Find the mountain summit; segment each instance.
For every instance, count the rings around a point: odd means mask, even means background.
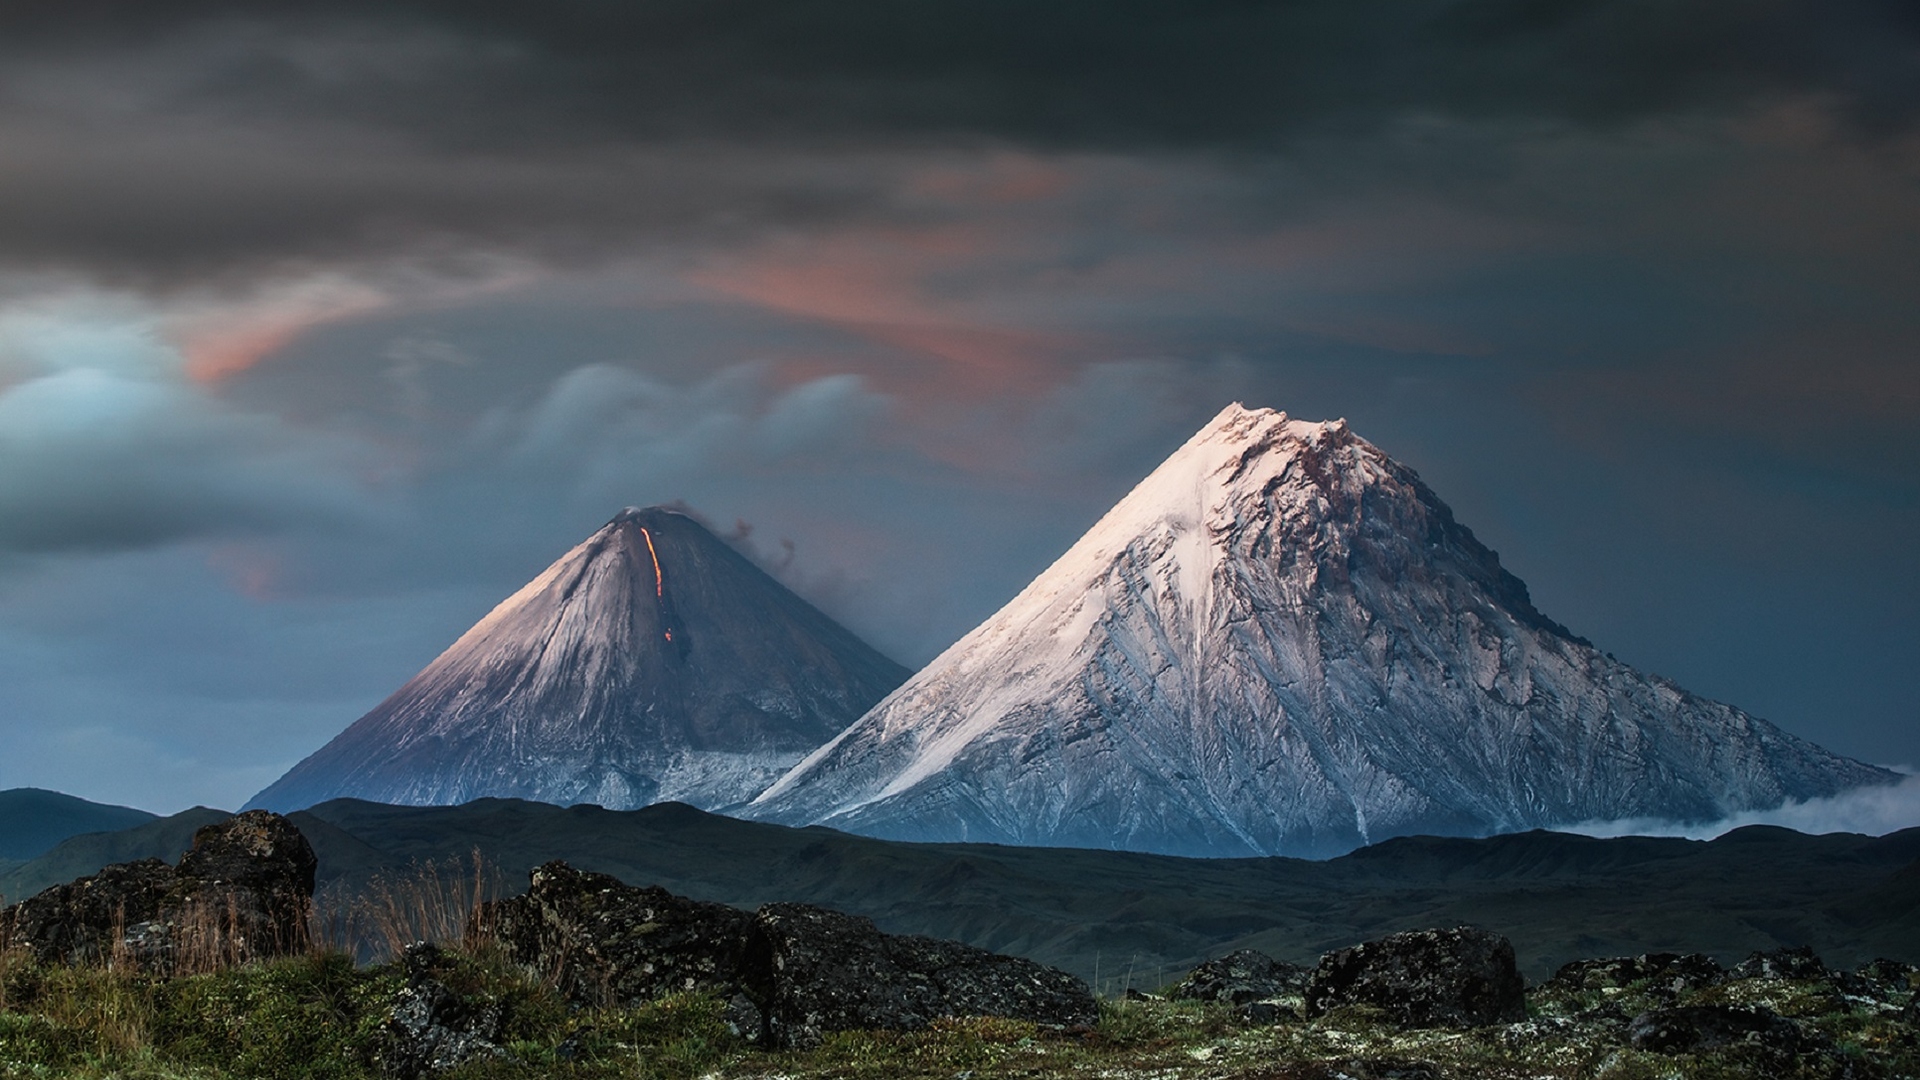
[[[251,800],[248,806],[290,811],[342,796],[398,804],[459,804],[482,796],[519,797],[563,805],[589,802],[620,810],[672,799],[711,809],[745,801],[901,683],[908,673],[771,578],[685,513],[656,507],[627,509],[497,607],[397,692]]]
[[[1635,816],[1699,821],[1895,779],[1893,774],[1832,754],[1760,720],[1617,662],[1535,610],[1526,589],[1413,473],[1338,422],[1311,423],[1237,405],[1227,408],[1152,473],[1021,594],[743,809],[745,815],[792,824],[819,824],[878,837],[1133,849],[1186,855],[1332,855],[1391,836],[1418,833],[1474,835]]]

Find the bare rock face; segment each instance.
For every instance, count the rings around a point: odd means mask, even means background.
[[[1307,969],[1279,961],[1257,950],[1245,949],[1207,962],[1197,967],[1168,991],[1169,996],[1176,999],[1211,1001],[1242,1005],[1278,997],[1302,994],[1306,988],[1310,975]]]
[[[775,1045],[800,1046],[816,1043],[825,1032],[856,1029],[919,1029],[944,1016],[994,1015],[1062,1025],[1092,1024],[1099,1014],[1087,986],[1077,977],[1024,959],[996,954],[952,941],[882,934],[868,919],[801,904],[766,905],[755,915],[749,937],[748,995],[759,1002],[766,1017],[768,1036]]]
[[[90,962],[109,958],[128,933],[151,923],[158,916],[175,882],[174,870],[158,859],[148,859],[107,866],[94,875],[52,888],[0,912],[0,932],[8,946],[27,947],[40,962]]]
[[[1785,1056],[1799,1055],[1819,1047],[1819,1040],[1809,1038],[1797,1024],[1765,1008],[1722,1005],[1693,1005],[1652,1010],[1633,1019],[1628,1038],[1636,1049],[1668,1054],[1693,1053],[1744,1044]]]
[[[408,982],[387,1022],[382,1064],[389,1075],[406,1080],[430,1076],[474,1062],[505,1059],[507,1054],[498,1044],[505,1018],[500,1005],[477,1005],[462,998],[437,978],[445,958],[436,945],[422,941],[407,948],[401,958]]]
[[[1723,980],[1728,976],[1720,964],[1704,954],[1653,953],[1637,956],[1573,961],[1561,967],[1550,982],[1567,990],[1592,990],[1621,989],[1637,983],[1647,983],[1650,987],[1670,996],[1702,988]]]
[[[743,965],[748,914],[727,906],[690,900],[657,887],[633,888],[609,876],[576,870],[560,860],[534,869],[527,894],[488,906],[484,917],[492,919],[492,929],[516,957],[552,977],[571,999],[599,1004],[632,1005],[675,992],[696,990],[733,991]]]
[[[681,990],[707,990],[729,1000],[728,1019],[742,1034],[778,1046],[808,1045],[827,1032],[863,1028],[913,1030],[946,1016],[993,1015],[1061,1025],[1092,1023],[1098,1011],[1087,985],[1072,975],[1020,958],[998,955],[955,942],[883,934],[867,919],[800,904],[771,904],[753,914],[679,897],[656,887],[637,888],[554,861],[535,870],[528,894],[488,905],[480,912],[517,961],[559,976],[562,989],[577,1001],[631,1004]]]
[[[1797,981],[1830,980],[1833,974],[1809,946],[1781,948],[1769,951],[1756,951],[1729,973],[1731,978],[1773,978]]]
[[[1451,930],[1408,931],[1324,955],[1313,974],[1305,995],[1304,1012],[1309,1017],[1321,1016],[1337,1006],[1357,1004],[1382,1008],[1394,1022],[1410,1027],[1473,1027],[1525,1020],[1524,984],[1516,966],[1512,946],[1505,938],[1465,925]]]
[[[252,811],[201,829],[176,868],[154,858],[109,866],[97,873],[48,890],[0,912],[0,941],[29,949],[42,962],[88,963],[97,962],[129,963],[159,971],[216,966],[294,951],[306,945],[306,920],[314,888],[316,857],[302,834],[282,816],[264,811]]]

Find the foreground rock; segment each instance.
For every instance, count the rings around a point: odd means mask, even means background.
[[[1241,1006],[1304,993],[1310,978],[1310,970],[1277,960],[1257,950],[1243,949],[1201,964],[1168,990],[1168,996],[1175,999],[1209,1001]]]
[[[657,888],[637,888],[554,861],[534,870],[527,895],[487,905],[481,913],[517,961],[554,974],[571,998],[592,1003],[634,1004],[676,991],[705,990],[730,1000],[729,1019],[742,1034],[779,1047],[811,1045],[827,1032],[856,1029],[919,1030],[940,1017],[990,1015],[1057,1025],[1092,1024],[1098,1008],[1086,984],[1072,975],[1020,958],[998,955],[955,942],[884,934],[863,918],[799,904],[771,904],[752,914],[675,896]]]
[[[489,906],[484,913],[492,931],[520,962],[531,964],[573,1000],[598,1005],[636,1005],[675,992],[703,990],[732,992],[740,983],[749,914],[730,907],[682,898],[657,887],[633,888],[611,877],[577,870],[557,860],[533,869],[527,894]]]
[[[1093,1024],[1099,1013],[1087,985],[1075,976],[1020,958],[996,954],[952,941],[882,934],[868,919],[801,904],[766,905],[754,916],[749,937],[745,992],[763,1009],[769,1041],[781,1046],[812,1045],[826,1032],[870,1028],[919,1029],[945,1016],[999,1016],[1060,1025]]]
[[[1764,1008],[1721,1005],[1695,1005],[1652,1010],[1633,1019],[1628,1038],[1634,1048],[1668,1054],[1689,1054],[1735,1046],[1752,1046],[1783,1055],[1798,1055],[1819,1048],[1819,1043],[1808,1038],[1795,1023]]]
[[[1653,953],[1636,956],[1573,961],[1560,967],[1549,984],[1564,990],[1618,990],[1642,984],[1649,990],[1670,996],[1712,985],[1724,979],[1727,973],[1718,962],[1702,954]]]
[[[421,942],[406,948],[401,961],[408,980],[386,1023],[387,1044],[381,1059],[386,1072],[403,1080],[415,1080],[479,1061],[506,1059],[507,1054],[497,1043],[504,1025],[504,1012],[498,1004],[474,1004],[454,992],[438,978],[445,961],[441,951],[432,943]]]
[[[1525,1020],[1524,985],[1508,940],[1471,926],[1452,929],[1405,932],[1326,954],[1312,974],[1302,1009],[1307,1017],[1316,1017],[1342,1005],[1366,1005],[1382,1009],[1394,1023],[1407,1027],[1474,1027]]]
[[[41,962],[129,964],[161,972],[203,970],[304,949],[317,859],[304,837],[284,817],[265,811],[252,811],[200,829],[176,868],[154,859],[109,866],[93,875],[52,888],[0,912],[0,942],[27,949]]]

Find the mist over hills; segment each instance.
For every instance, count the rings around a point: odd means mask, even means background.
[[[465,868],[475,848],[500,869],[508,892],[521,891],[529,868],[554,857],[637,884],[659,884],[678,894],[747,907],[780,900],[810,902],[872,917],[884,930],[952,938],[1061,966],[1118,990],[1117,976],[1145,989],[1203,959],[1245,946],[1304,962],[1329,949],[1401,929],[1474,923],[1512,937],[1523,967],[1537,979],[1566,959],[1659,951],[1705,951],[1729,962],[1757,949],[1806,944],[1846,967],[1877,956],[1920,961],[1920,828],[1876,838],[1847,834],[1813,836],[1756,825],[1710,841],[1638,837],[1604,839],[1537,831],[1481,839],[1398,837],[1322,863],[1289,858],[1202,859],[1083,849],[891,842],[814,827],[798,829],[728,818],[674,803],[630,811],[488,799],[457,807],[405,807],[338,799],[291,816],[319,853],[322,900],[362,886],[376,875],[403,875],[426,860]],[[198,826],[225,815],[202,808],[113,835],[77,837],[0,879],[9,898],[133,857],[177,858]]]

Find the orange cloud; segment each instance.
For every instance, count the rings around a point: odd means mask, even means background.
[[[829,326],[887,350],[889,364],[871,372],[878,383],[889,390],[973,397],[1052,384],[1092,344],[1089,336],[1008,324],[960,282],[986,265],[1020,259],[1025,242],[1009,242],[1002,233],[978,226],[941,226],[918,230],[873,230],[827,238],[807,245],[774,248],[687,275],[692,283],[735,300]],[[848,357],[828,361],[837,370],[845,370]]]
[[[316,326],[361,315],[389,305],[388,296],[366,285],[324,281],[226,304],[211,305],[174,318],[169,333],[184,356],[187,376],[200,383],[216,382],[245,371],[285,347]]]

